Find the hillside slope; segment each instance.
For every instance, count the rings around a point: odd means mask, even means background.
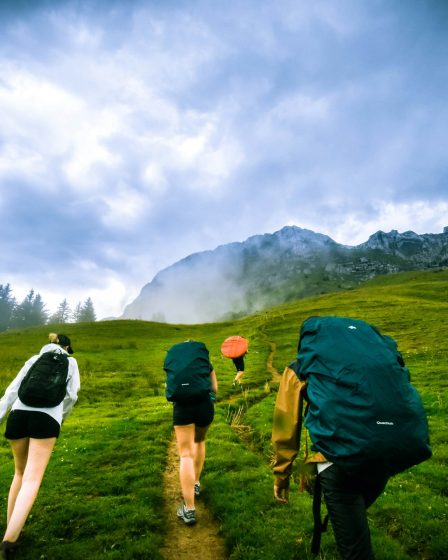
[[[79,402],[66,422],[47,471],[41,492],[23,534],[20,558],[31,560],[40,557],[54,560],[105,559],[160,559],[163,543],[181,533],[168,534],[161,489],[171,435],[171,406],[164,400],[164,376],[162,365],[166,350],[172,344],[192,337],[207,343],[220,383],[215,422],[209,432],[207,460],[203,480],[205,504],[219,521],[231,560],[287,560],[311,558],[309,547],[312,526],[311,499],[293,484],[289,506],[283,508],[273,501],[270,462],[270,434],[277,381],[271,371],[280,371],[295,357],[300,322],[312,314],[335,314],[366,319],[396,339],[427,408],[434,458],[391,480],[386,492],[371,509],[370,517],[377,560],[433,560],[446,557],[448,542],[445,532],[448,488],[448,435],[446,402],[448,351],[448,271],[404,273],[379,277],[356,289],[312,297],[276,307],[238,321],[196,325],[173,325],[134,321],[118,321],[64,325],[64,330],[72,339],[81,372],[82,386]],[[0,390],[4,389],[29,355],[39,349],[51,327],[38,328],[0,334]],[[231,361],[221,357],[219,347],[224,338],[235,333],[249,337],[250,344],[243,390],[232,388],[234,369]],[[6,511],[6,499],[12,468],[8,443],[3,440],[0,446],[0,509]],[[332,560],[338,559],[331,531],[323,537],[322,557]]]
[[[124,309],[123,317],[167,322],[198,323],[240,317],[272,306],[312,295],[354,287],[377,275],[400,271],[424,269],[448,265],[448,228],[444,228],[444,233],[418,235],[410,231],[402,233],[393,230],[389,233],[377,232],[366,242],[354,247],[350,247],[336,243],[330,237],[291,225],[271,234],[254,236],[241,243],[233,243],[221,246],[212,251],[195,253],[159,272],[152,281],[144,286],[139,296]]]

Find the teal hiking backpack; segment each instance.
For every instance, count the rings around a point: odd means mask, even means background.
[[[204,399],[210,395],[211,389],[210,373],[213,369],[209,359],[209,353],[206,347],[202,342],[192,341],[188,341],[176,344],[168,350],[164,363],[164,369],[166,373],[166,397],[168,401],[177,402],[192,402]]]
[[[309,317],[301,326],[296,371],[300,379],[307,382],[306,392],[308,405],[305,417],[305,425],[309,432],[313,451],[319,451],[330,461],[350,471],[365,466],[380,470],[389,476],[396,474],[431,457],[427,420],[420,396],[410,382],[410,375],[394,340],[390,337],[382,335],[377,328],[361,320],[338,317]]]

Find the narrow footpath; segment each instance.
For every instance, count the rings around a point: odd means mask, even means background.
[[[268,357],[266,367],[267,365],[267,370],[271,373],[272,377],[272,382],[278,382],[278,384],[281,380],[281,375],[278,371],[273,365],[274,353],[275,355],[276,348],[276,344],[273,342],[268,341],[269,347],[270,347],[270,351]]]
[[[160,551],[165,560],[172,560],[178,558],[184,560],[227,560],[228,556],[224,545],[224,541],[220,534],[220,526],[208,510],[201,498],[197,499],[195,504],[197,513],[197,523],[192,526],[187,526],[177,518],[176,511],[182,499],[179,484],[179,460],[174,437],[169,446],[167,467],[164,476],[164,492],[165,510],[167,522],[167,533],[164,547]]]

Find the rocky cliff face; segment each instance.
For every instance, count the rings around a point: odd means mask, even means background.
[[[124,311],[123,318],[131,318],[179,323],[198,323],[215,321],[247,314],[267,307],[314,294],[352,287],[376,275],[399,271],[448,266],[448,227],[440,234],[427,234],[419,235],[411,231],[400,233],[394,229],[388,233],[380,231],[372,235],[367,242],[354,247],[345,246],[337,243],[328,236],[292,226],[271,234],[254,236],[241,243],[233,243],[221,246],[214,250],[193,254],[158,273],[151,282],[145,285],[140,294]]]
[[[369,249],[375,249],[390,255],[395,255],[406,260],[414,260],[431,262],[443,255],[444,247],[446,250],[446,245],[448,233],[448,228],[444,228],[444,233],[440,235],[434,234],[427,234],[419,235],[411,231],[407,231],[401,234],[396,230],[386,233],[380,231],[371,236],[367,242],[358,247],[368,250]]]

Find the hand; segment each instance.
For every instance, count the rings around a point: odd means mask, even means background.
[[[288,503],[289,495],[289,489],[288,487],[282,488],[276,485],[274,485],[274,496],[275,500],[281,503]]]

